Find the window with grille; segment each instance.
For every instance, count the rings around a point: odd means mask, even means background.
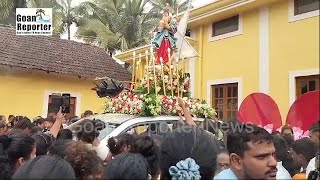
[[[238,31],[239,27],[239,15],[215,22],[212,25],[212,37],[218,36],[224,34],[236,31]]]
[[[298,15],[310,12],[317,10],[319,10],[319,0],[294,0],[294,15]]]
[[[320,75],[312,75],[314,76],[310,76],[296,77],[296,96],[297,98],[306,93],[310,91],[320,90],[319,89],[320,84],[319,83]]]
[[[235,118],[237,117],[238,107],[238,83],[233,83],[231,84],[227,84],[213,85],[212,88],[212,107],[214,107],[217,113],[217,118],[222,120],[226,120],[231,118]]]

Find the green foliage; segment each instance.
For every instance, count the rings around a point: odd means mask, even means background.
[[[146,95],[143,100],[144,102],[142,108],[142,116],[155,116],[160,115],[162,107],[161,104],[160,99],[154,94],[148,94],[150,95]]]

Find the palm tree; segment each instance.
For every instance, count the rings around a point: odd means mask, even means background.
[[[87,42],[96,43],[103,47],[112,51],[118,49],[125,50],[149,43],[152,36],[148,33],[152,30],[159,19],[159,15],[151,9],[147,11],[146,7],[150,0],[95,0],[94,3],[88,2],[82,3],[80,8],[78,9],[81,15],[87,19],[85,25],[78,28],[77,36]]]
[[[0,24],[2,24],[15,25],[16,21],[16,8],[23,8],[27,7],[27,3],[26,0],[1,0],[0,3]]]
[[[37,15],[40,16],[41,20],[42,18],[42,14],[45,15],[45,11],[42,9],[37,9],[36,12]]]
[[[65,32],[67,31],[68,37],[69,41],[70,39],[70,26],[74,23],[78,26],[81,21],[80,22],[80,17],[76,15],[77,7],[72,7],[71,2],[72,4],[72,0],[56,0],[58,3],[54,9],[54,16],[53,18],[55,22],[53,26],[53,33],[58,36],[59,36]]]
[[[171,9],[172,9],[173,13],[176,14],[178,9],[178,12],[181,12],[186,10],[189,2],[191,0],[151,0],[150,2],[154,8],[154,11],[156,11],[160,13],[165,7],[167,3],[169,4]]]

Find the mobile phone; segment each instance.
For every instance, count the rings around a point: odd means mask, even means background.
[[[70,94],[62,94],[61,102],[62,112],[63,113],[70,113]]]
[[[57,113],[59,111],[61,104],[61,96],[57,95],[52,95],[51,98],[51,103],[49,107],[49,113]]]

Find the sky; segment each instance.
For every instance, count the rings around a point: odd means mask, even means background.
[[[71,34],[71,40],[77,41],[80,42],[84,42],[81,40],[76,38],[75,36],[76,30],[77,32],[77,27],[73,24],[72,23],[70,32]],[[193,6],[196,7],[200,6],[206,3],[210,2],[210,0],[193,0],[192,3]],[[75,6],[76,6],[85,1],[88,1],[86,0],[74,0],[73,2],[72,0],[72,5]],[[66,33],[61,36],[62,39],[66,39],[68,38],[67,33]]]

